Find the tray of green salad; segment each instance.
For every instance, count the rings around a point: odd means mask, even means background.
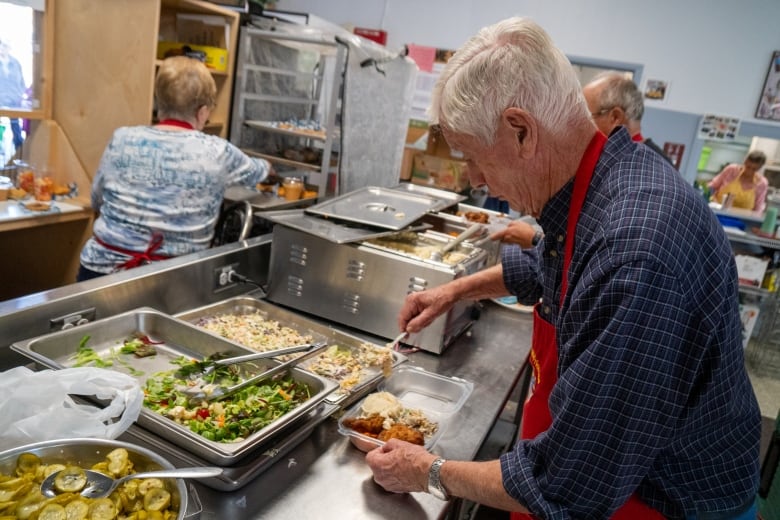
[[[338,387],[336,383],[316,374],[297,368],[293,368],[222,399],[209,402],[191,399],[191,393],[185,391],[193,385],[230,386],[277,365],[279,361],[271,358],[213,368],[212,360],[249,354],[252,350],[199,329],[193,325],[151,308],[140,308],[111,317],[13,344],[12,349],[48,368],[57,369],[79,366],[93,366],[125,372],[137,378],[144,389],[144,407],[137,422],[142,427],[214,464],[230,465],[265,443],[282,431],[294,426]]]
[[[325,398],[326,402],[344,407],[359,399],[376,387],[399,365],[407,360],[406,356],[389,348],[384,344],[376,344],[260,299],[243,295],[180,313],[175,316],[206,331],[255,351],[268,352],[296,342],[325,341],[329,346],[317,355],[300,363],[300,368],[319,375],[338,384],[338,388]]]

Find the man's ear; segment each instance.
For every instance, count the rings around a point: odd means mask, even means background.
[[[519,150],[520,156],[525,159],[532,157],[535,153],[538,140],[538,126],[536,120],[526,111],[522,109],[514,107],[509,107],[502,113],[501,122],[504,131],[509,131],[514,134]]]
[[[623,108],[619,106],[616,106],[611,109],[607,115],[612,126],[623,126],[628,124],[625,112]]]

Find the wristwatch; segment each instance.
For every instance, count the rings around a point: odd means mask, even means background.
[[[531,241],[532,246],[537,246],[544,236],[544,233],[540,230],[538,230],[534,235]]]
[[[445,463],[445,459],[441,458],[437,458],[432,464],[429,470],[428,481],[428,493],[441,500],[449,500],[449,497],[440,479],[440,473],[442,465]]]

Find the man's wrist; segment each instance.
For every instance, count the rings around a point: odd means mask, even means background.
[[[544,234],[541,230],[537,230],[534,235],[531,241],[531,246],[536,246],[540,243],[544,236]]]
[[[449,500],[449,496],[441,481],[441,469],[446,460],[440,457],[434,460],[430,467],[428,475],[428,482],[427,491],[432,495],[442,500]]]

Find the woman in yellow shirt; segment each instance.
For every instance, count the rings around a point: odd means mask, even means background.
[[[763,151],[753,150],[745,158],[743,164],[728,164],[708,185],[712,191],[714,200],[721,203],[727,194],[733,194],[733,207],[745,209],[757,212],[764,212],[768,187],[768,182],[764,176],[759,173],[767,158]]]

